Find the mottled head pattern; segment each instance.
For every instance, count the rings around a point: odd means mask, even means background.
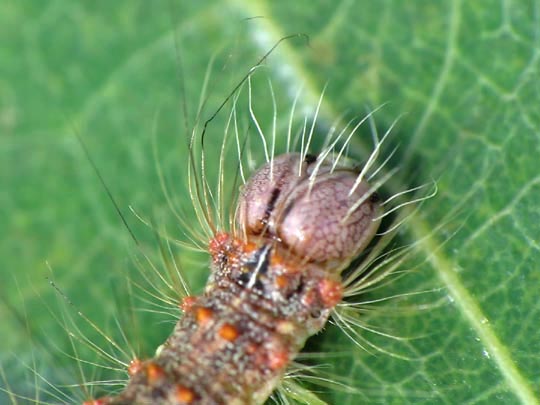
[[[324,266],[327,270],[340,270],[364,249],[374,236],[379,225],[381,209],[375,192],[366,181],[358,181],[359,174],[354,168],[337,166],[333,160],[328,158],[322,161],[311,155],[302,156],[296,152],[278,156],[258,170],[244,186],[237,206],[236,221],[240,229],[240,233],[247,237],[257,235],[282,243],[303,262],[314,262]]]

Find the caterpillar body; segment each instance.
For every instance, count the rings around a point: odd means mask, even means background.
[[[183,304],[184,314],[156,357],[139,365],[124,391],[116,397],[102,398],[102,404],[154,403],[173,404],[262,404],[277,386],[288,366],[309,337],[322,329],[332,310],[341,301],[343,288],[340,273],[373,237],[380,223],[380,208],[376,194],[353,168],[338,167],[330,158],[320,162],[315,156],[292,153],[279,156],[256,172],[246,185],[237,206],[237,233],[217,233],[208,246],[212,257],[212,274],[202,296],[185,298]]]
[[[226,203],[217,200],[228,198],[224,189],[212,192],[206,171],[204,148],[200,153],[200,161],[195,160],[195,131],[192,139],[190,169],[190,194],[198,216],[208,236],[206,249],[211,255],[211,274],[201,296],[184,295],[180,306],[183,312],[172,333],[152,358],[145,360],[134,359],[128,369],[129,381],[118,393],[86,401],[85,405],[156,403],[165,404],[262,404],[280,387],[308,338],[322,330],[330,317],[343,328],[346,335],[356,341],[364,341],[358,330],[359,321],[354,313],[361,304],[343,301],[375,287],[399,266],[408,250],[404,249],[388,254],[382,253],[406,217],[394,213],[432,195],[414,200],[409,197],[418,187],[382,199],[379,190],[397,171],[385,168],[395,150],[380,159],[384,143],[395,123],[380,138],[372,124],[373,150],[363,166],[347,157],[347,147],[360,128],[377,110],[372,111],[364,118],[351,120],[337,133],[335,125],[316,142],[325,145],[317,155],[309,153],[313,140],[320,133],[315,129],[323,96],[319,100],[312,116],[303,118],[293,141],[293,118],[289,120],[285,152],[278,156],[274,151],[277,135],[274,121],[270,140],[262,129],[253,109],[252,84],[253,69],[246,77],[251,125],[257,129],[267,160],[242,186],[232,190],[234,196]],[[223,170],[239,173],[244,180],[242,141],[236,115],[239,108],[239,96],[235,94],[227,126],[220,150],[219,188],[224,182]],[[229,166],[230,143],[236,146],[236,157]],[[224,208],[228,203],[231,207],[228,222],[223,224]],[[300,142],[300,152],[293,152],[293,144]],[[294,117],[298,93],[290,113]],[[351,265],[360,254],[362,260]],[[228,134],[232,126],[234,135]]]
[[[188,191],[204,234],[189,229],[185,232],[211,255],[211,274],[201,295],[177,292],[183,313],[171,334],[151,358],[143,360],[133,357],[127,369],[129,379],[120,390],[93,398],[90,391],[100,383],[89,383],[83,374],[86,405],[129,404],[262,404],[270,397],[279,402],[285,379],[298,369],[297,357],[309,337],[321,331],[330,319],[342,327],[346,335],[364,347],[359,329],[358,310],[362,303],[351,299],[373,289],[400,265],[408,249],[399,249],[388,254],[383,252],[409,213],[403,208],[432,196],[410,199],[419,188],[412,188],[384,198],[382,187],[397,171],[386,167],[395,152],[383,153],[383,145],[394,127],[393,123],[381,138],[372,124],[373,150],[362,166],[347,156],[351,141],[377,110],[370,112],[366,117],[332,125],[323,132],[317,127],[323,95],[312,110],[298,120],[295,109],[301,92],[297,93],[291,109],[286,136],[279,136],[274,116],[270,135],[263,130],[253,108],[252,79],[259,71],[253,68],[228,98],[232,103],[220,150],[218,181],[218,190],[213,190],[207,173],[205,151],[202,140],[206,126],[216,114],[206,121],[200,141],[201,150],[197,151],[198,133],[193,129],[188,167]],[[250,150],[244,147],[252,136],[260,138],[266,161],[248,178],[243,175]],[[70,339],[78,340],[107,360],[125,367],[126,363],[82,336],[69,332]],[[249,124],[244,134],[239,117],[240,97],[247,82]],[[136,350],[125,350],[90,321],[84,318],[118,353],[125,355]],[[235,173],[231,198],[223,186],[225,179],[224,171]],[[281,154],[275,153],[278,138],[287,140]],[[314,394],[302,402],[313,404],[323,404]],[[255,67],[259,66],[275,48],[276,44]],[[270,82],[270,94],[275,108],[274,93]],[[295,399],[307,393],[298,389]],[[229,217],[224,214],[231,205]]]

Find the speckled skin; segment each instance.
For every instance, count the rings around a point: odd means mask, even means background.
[[[378,225],[373,219],[378,213],[378,205],[375,198],[368,198],[353,214],[349,220],[340,222],[350,206],[369,189],[364,183],[352,196],[345,197],[352,186],[356,175],[352,171],[330,173],[325,165],[316,183],[312,184],[309,199],[306,187],[313,160],[307,160],[299,167],[299,154],[289,154],[276,158],[271,179],[268,164],[256,173],[244,189],[238,206],[237,219],[241,227],[241,238],[219,232],[210,243],[209,250],[212,256],[212,273],[203,296],[186,298],[183,304],[184,314],[156,357],[136,365],[126,388],[117,397],[108,397],[90,402],[96,404],[262,404],[275,388],[289,365],[308,338],[323,328],[332,310],[342,298],[342,287],[339,274],[332,263],[356,254],[373,237]],[[315,240],[326,240],[321,253],[306,255]],[[323,229],[315,226],[323,221]],[[293,224],[285,224],[289,217]]]
[[[330,271],[342,270],[371,240],[379,225],[379,221],[372,221],[380,213],[376,194],[372,194],[357,209],[349,213],[350,209],[370,191],[370,185],[364,180],[354,187],[357,174],[351,167],[338,167],[333,170],[333,162],[329,160],[319,164],[315,157],[309,155],[302,159],[299,153],[290,153],[278,156],[270,163],[259,169],[245,186],[237,208],[237,220],[244,235],[264,234],[283,243],[303,261],[316,262]]]

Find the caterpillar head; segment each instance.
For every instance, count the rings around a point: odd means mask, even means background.
[[[362,251],[375,235],[380,223],[381,208],[376,194],[367,182],[358,178],[358,171],[351,166],[336,165],[332,159],[319,160],[311,155],[302,156],[298,153],[290,153],[278,156],[258,170],[244,186],[237,205],[236,222],[244,236],[256,235],[277,241],[285,245],[291,253],[305,261],[323,264],[327,268],[340,270]]]

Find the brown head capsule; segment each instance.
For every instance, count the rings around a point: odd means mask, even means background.
[[[329,159],[321,163],[314,159],[302,158],[300,154],[292,153],[279,156],[256,172],[244,187],[238,205],[236,220],[244,235],[260,235],[266,238],[280,240],[293,252],[304,260],[325,264],[325,267],[331,270],[336,267],[340,269],[357,255],[371,240],[375,234],[379,225],[380,207],[369,184],[364,180],[356,184],[358,173],[353,169],[339,166],[333,169],[334,162]]]

